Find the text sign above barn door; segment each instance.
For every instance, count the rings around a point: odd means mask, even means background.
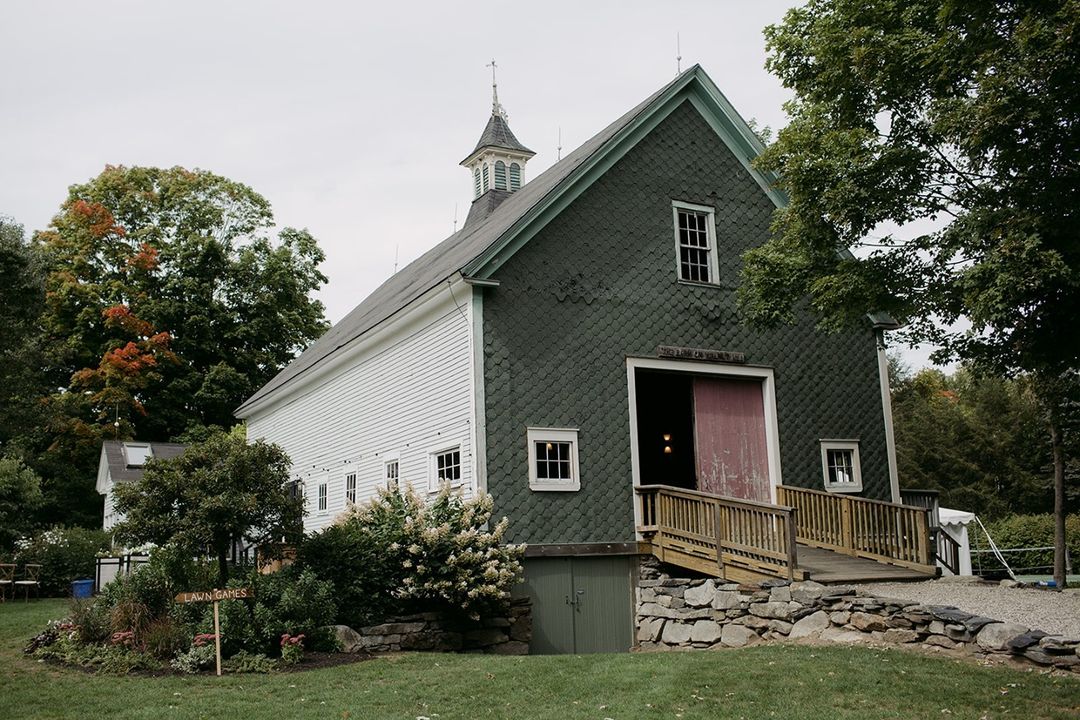
[[[693,382],[695,449],[699,490],[729,497],[767,502],[771,501],[763,389],[761,380],[698,377]]]

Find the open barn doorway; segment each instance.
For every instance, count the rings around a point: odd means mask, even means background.
[[[684,373],[637,370],[637,385],[638,454],[641,471],[641,484],[661,484],[697,490],[693,436],[693,376]]]
[[[768,428],[766,380],[761,377],[688,372],[664,369],[636,368],[634,372],[634,408],[636,419],[635,451],[637,455],[638,485],[663,484],[737,498],[770,502],[772,498],[772,464],[779,462],[772,455]]]

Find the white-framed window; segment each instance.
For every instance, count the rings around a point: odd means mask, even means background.
[[[387,459],[384,463],[384,479],[388,490],[397,491],[400,489],[399,480],[400,480],[399,461],[396,457],[392,459]]]
[[[152,447],[148,444],[142,444],[124,443],[123,448],[126,466],[130,468],[139,468],[144,467],[149,460],[153,457]]]
[[[347,504],[355,504],[356,500],[356,496],[357,478],[356,473],[348,473],[345,478],[345,495]]]
[[[580,489],[580,482],[578,452],[578,429],[528,427],[527,432],[529,476],[530,489],[536,491],[576,491]]]
[[[318,485],[317,496],[317,508],[319,512],[325,512],[327,509],[327,499],[328,495],[327,490],[328,490],[327,483],[323,482]]]
[[[454,446],[449,448],[442,449],[431,453],[429,488],[432,492],[438,491],[442,484],[447,481],[452,488],[462,485],[461,474],[461,457],[460,446]]]
[[[708,206],[695,205],[679,201],[672,201],[678,277],[679,281],[715,284],[719,282],[715,234],[714,209]]]
[[[821,440],[821,447],[822,466],[825,489],[832,492],[858,492],[862,491],[861,469],[859,455],[859,444],[857,440]]]

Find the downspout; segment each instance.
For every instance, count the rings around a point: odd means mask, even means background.
[[[899,485],[891,397],[885,341],[883,328],[878,328],[875,332],[876,339],[879,381],[886,440],[887,461],[892,499],[892,503],[901,503],[901,498]]]

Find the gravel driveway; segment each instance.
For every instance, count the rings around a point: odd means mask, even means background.
[[[875,594],[930,605],[951,605],[965,611],[1002,621],[1014,622],[1055,635],[1080,638],[1080,589],[1068,589],[1061,592],[1034,588],[1005,588],[993,583],[962,581],[946,578],[919,582],[863,584],[856,587]]]

